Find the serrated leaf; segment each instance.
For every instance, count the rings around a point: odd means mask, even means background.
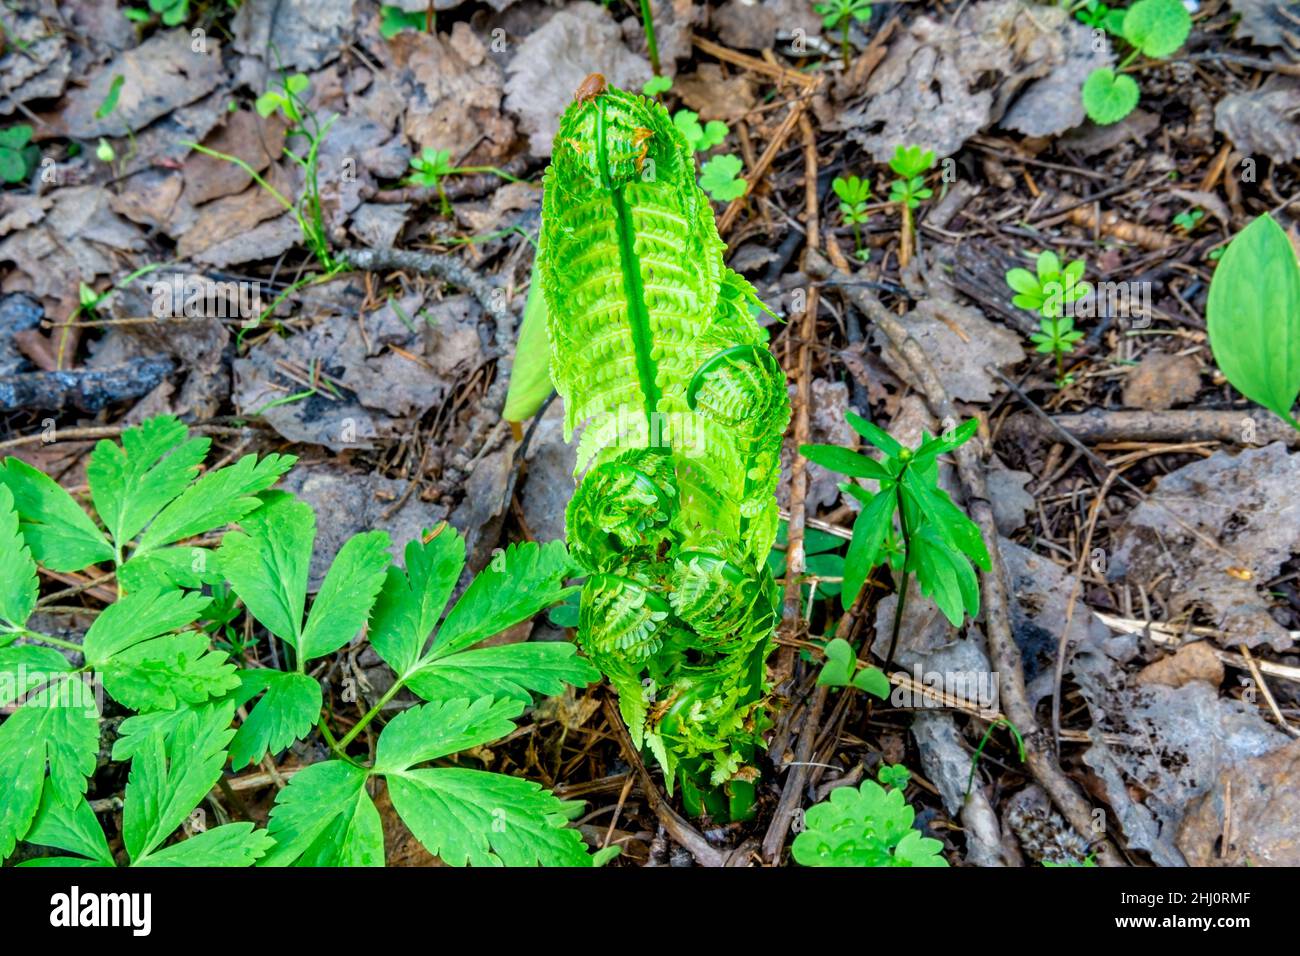
[[[196,592],[152,589],[129,593],[105,609],[86,632],[82,645],[87,665],[98,668],[103,666],[115,655],[135,645],[189,624],[197,619],[209,603],[210,599]]]
[[[302,661],[308,661],[332,653],[350,641],[366,624],[390,562],[388,550],[391,542],[386,531],[372,531],[350,537],[339,550],[321,585],[302,633],[299,653]]]
[[[100,669],[105,689],[116,701],[133,710],[143,712],[161,710],[170,711],[186,704],[199,704],[211,697],[220,696],[240,685],[235,668],[225,653],[211,648],[207,635],[191,631],[179,634],[166,635],[134,645],[113,655]]]
[[[578,831],[567,825],[571,807],[531,781],[488,772],[458,768],[413,770],[387,777],[392,802],[402,820],[429,851],[451,866],[590,866],[592,862]]]
[[[400,773],[417,764],[453,754],[508,735],[515,729],[513,719],[522,713],[524,704],[516,699],[494,700],[488,696],[472,701],[462,698],[420,705],[400,713],[382,731],[377,745],[374,771],[378,773]]]
[[[1191,29],[1191,16],[1181,0],[1139,0],[1125,12],[1122,29],[1123,37],[1145,55],[1154,58],[1166,57],[1177,51],[1187,39]]]
[[[947,866],[946,861],[937,852],[943,846],[936,840],[926,841],[913,827],[914,811],[907,805],[901,790],[887,790],[873,781],[865,781],[858,787],[842,786],[832,790],[828,799],[810,808],[804,816],[805,829],[796,836],[791,848],[793,858],[803,866]]]
[[[10,457],[0,469],[0,482],[11,492],[20,523],[20,530],[36,561],[48,569],[64,572],[79,571],[91,564],[114,559],[114,551],[92,520],[70,495],[49,477],[18,459]]]
[[[323,702],[320,683],[305,674],[258,669],[241,672],[242,688],[241,697],[249,699],[264,690],[265,694],[239,728],[231,744],[230,752],[232,769],[236,771],[261,760],[268,752],[277,753],[308,734],[318,719]]]
[[[30,830],[23,839],[26,843],[68,851],[86,858],[81,865],[114,867],[115,863],[102,829],[92,809],[84,797],[67,804],[55,799],[48,789],[42,796],[40,808]]]
[[[584,687],[600,679],[599,671],[587,660],[579,655],[575,646],[567,642],[530,642],[467,650],[435,660],[417,671],[407,683],[407,688],[424,699],[432,701],[463,697],[474,699],[483,696],[506,697],[530,702],[532,692],[549,697],[563,693],[566,685]]]
[[[274,848],[274,842],[266,830],[254,829],[253,823],[239,822],[222,825],[156,851],[134,865],[146,867],[249,867]]]
[[[1128,75],[1118,74],[1107,68],[1099,68],[1092,71],[1086,79],[1082,88],[1082,100],[1088,117],[1099,125],[1110,125],[1123,119],[1136,107],[1140,94],[1136,81]],[[1037,308],[1031,305],[1022,307]]]
[[[1267,213],[1254,220],[1231,241],[1215,269],[1206,304],[1207,328],[1214,359],[1226,378],[1241,394],[1276,413],[1295,428],[1300,428],[1291,411],[1300,392],[1300,265],[1286,233]]]
[[[0,707],[6,706],[25,697],[45,684],[54,675],[70,672],[74,669],[61,652],[52,648],[28,644],[20,646],[0,648]]]
[[[269,818],[268,831],[275,841],[275,848],[258,863],[263,866],[383,866],[384,846],[382,826],[378,812],[366,791],[367,770],[337,760],[331,760],[312,765],[294,776],[278,796]]]
[[[398,675],[405,675],[414,669],[429,637],[436,627],[463,567],[465,559],[465,540],[450,527],[444,526],[440,532],[427,540],[419,539],[410,541],[405,548],[405,571],[395,566],[390,566],[372,613],[369,640],[373,647]]]
[[[207,548],[180,546],[166,547],[144,553],[138,552],[118,568],[117,577],[126,593],[160,587],[174,589],[187,588],[196,590],[206,585],[221,584],[225,579],[221,573],[216,552]]]
[[[35,562],[19,530],[19,520],[12,493],[6,485],[0,483],[0,623],[6,623],[14,628],[22,628],[35,607],[39,591]]]
[[[228,532],[223,538],[217,557],[233,589],[256,619],[271,632],[298,649],[305,606],[309,567],[315,533],[315,516],[310,506],[282,492],[268,492],[262,507],[241,521],[245,531]]]

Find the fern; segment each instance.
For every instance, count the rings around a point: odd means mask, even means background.
[[[660,105],[623,91],[584,84],[601,92],[580,97],[563,116],[544,190],[539,272],[547,307],[552,379],[565,405],[566,440],[582,424],[578,471],[586,471],[567,510],[567,536],[574,558],[588,575],[580,601],[578,641],[618,691],[620,707],[635,742],[649,746],[664,767],[669,789],[679,777],[689,809],[745,815],[752,799],[753,761],[763,727],[763,668],[775,621],[775,585],[764,564],[777,530],[776,488],[781,440],[790,413],[784,376],[753,316],[762,307],[749,283],[725,267],[710,203],[695,181],[691,147]]]
[[[446,763],[451,756],[508,736],[534,693],[554,694],[592,682],[599,674],[570,644],[544,643],[481,648],[482,642],[569,595],[563,580],[575,570],[562,543],[512,545],[446,609],[465,564],[465,540],[444,525],[407,545],[404,570],[392,564],[384,531],[360,533],[342,545],[309,607],[307,594],[316,523],[310,507],[290,495],[268,489],[292,458],[248,458],[196,478],[209,446],[173,418],[155,418],[96,448],[87,472],[98,521],[47,476],[11,458],[0,472],[0,707],[18,706],[0,725],[0,761],[10,776],[0,795],[0,860],[10,856],[19,842],[69,853],[27,861],[29,865],[115,866],[117,862],[87,797],[100,748],[101,710],[93,680],[126,712],[111,757],[132,763],[121,820],[122,847],[129,865],[211,866],[383,864],[383,831],[370,792],[379,777],[386,781],[398,813],[425,846],[451,864],[592,865],[612,853],[589,854],[570,820],[582,805],[560,800],[530,781]],[[318,731],[337,758],[303,768],[280,793],[265,830],[245,821],[204,829],[200,807],[228,764],[237,771]],[[39,592],[38,561],[49,569],[111,564],[125,593],[99,613],[79,644],[30,627]],[[396,673],[389,688],[339,740],[321,713],[325,695],[306,664],[335,653],[368,627],[373,648]],[[290,669],[238,666],[210,637],[239,614],[232,591],[254,620],[283,643]],[[425,702],[402,712],[380,730],[374,761],[349,749],[405,689]],[[182,544],[186,539],[236,520],[216,552]],[[191,836],[172,839],[186,820]],[[211,584],[213,599],[197,591]]]

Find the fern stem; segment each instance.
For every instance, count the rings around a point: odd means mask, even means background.
[[[895,492],[897,497],[897,512],[899,516],[901,536],[903,545],[904,559],[903,571],[893,623],[891,639],[883,670],[887,677],[889,668],[892,664],[900,632],[911,575],[907,569],[907,562],[910,556],[910,538],[902,493],[902,476],[900,472]]]

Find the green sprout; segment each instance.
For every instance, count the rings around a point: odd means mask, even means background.
[[[840,200],[839,208],[843,222],[853,228],[855,240],[855,256],[862,261],[866,261],[870,251],[863,247],[860,225],[868,220],[869,214],[866,209],[867,203],[872,195],[869,181],[855,176],[835,178],[832,183],[832,189]]]
[[[1137,82],[1124,71],[1140,56],[1156,59],[1167,58],[1177,51],[1188,38],[1191,27],[1191,16],[1181,0],[1139,0],[1125,11],[1111,10],[1100,3],[1090,14],[1091,19],[1085,21],[1123,39],[1131,49],[1116,69],[1098,68],[1090,73],[1082,88],[1082,100],[1088,117],[1099,125],[1108,125],[1123,120],[1136,106],[1141,96]]]
[[[642,93],[647,96],[654,97],[671,89],[673,82],[670,77],[655,75],[642,86]]]
[[[1203,218],[1205,214],[1203,210],[1195,207],[1179,213],[1172,218],[1173,225],[1179,228],[1185,233],[1189,233],[1194,230]]]
[[[717,145],[721,144],[730,131],[728,126],[720,120],[711,120],[704,124],[700,124],[698,114],[689,110],[677,110],[673,117],[674,126],[682,133],[693,152],[703,152]]]
[[[522,182],[524,181],[495,166],[452,166],[450,159],[450,151],[426,147],[419,154],[410,159],[411,172],[406,179],[407,184],[436,189],[440,199],[442,216],[450,215],[450,205],[444,190],[443,181],[447,176],[483,173],[492,174],[511,182]]]
[[[900,239],[900,265],[905,266],[910,261],[912,245],[912,210],[918,207],[921,200],[931,198],[933,191],[925,185],[925,173],[935,165],[936,157],[933,151],[913,145],[908,147],[898,146],[888,166],[901,177],[891,182],[889,201],[899,205],[902,215]]]
[[[9,183],[24,182],[38,164],[40,155],[38,147],[30,143],[33,132],[32,126],[23,123],[0,131],[0,179]]]
[[[380,35],[385,39],[390,39],[405,30],[434,33],[436,21],[436,14],[431,0],[426,11],[409,12],[400,7],[385,4],[381,9]]]
[[[838,28],[840,32],[842,61],[847,71],[850,58],[849,29],[853,21],[864,22],[870,19],[872,12],[871,0],[826,0],[826,2],[816,3],[813,8],[816,13],[822,16],[824,27],[829,30]]]
[[[732,154],[724,154],[713,157],[702,165],[699,184],[715,201],[726,202],[736,199],[744,195],[748,187],[747,183],[739,174],[743,164],[740,158]]]
[[[1091,284],[1081,280],[1086,266],[1083,259],[1077,259],[1062,267],[1059,257],[1051,251],[1044,251],[1036,258],[1035,273],[1023,268],[1012,268],[1005,276],[1008,286],[1016,293],[1012,300],[1013,305],[1040,313],[1040,331],[1029,336],[1040,353],[1053,355],[1056,365],[1056,383],[1058,388],[1071,383],[1064,370],[1064,356],[1073,352],[1077,342],[1083,338],[1083,333],[1075,331],[1073,318],[1064,316],[1066,306],[1089,294],[1092,289]]]

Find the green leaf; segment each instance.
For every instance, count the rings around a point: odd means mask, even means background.
[[[86,469],[93,501],[114,542],[120,547],[131,541],[164,506],[183,491],[196,475],[210,445],[209,438],[186,439],[188,428],[174,416],[156,416],[122,434],[122,446],[105,439],[97,444]]]
[[[896,494],[886,492],[874,495],[863,507],[854,523],[853,534],[846,556],[841,599],[847,609],[856,600],[869,575],[883,560],[883,547],[887,536],[892,527],[897,501]]]
[[[1082,88],[1082,100],[1088,117],[1099,125],[1110,125],[1123,119],[1137,106],[1140,93],[1136,82],[1129,75],[1117,74],[1109,68],[1097,68],[1090,73]]]
[[[891,692],[891,683],[883,671],[875,667],[864,667],[855,674],[851,683],[856,688],[872,695],[882,700],[888,700]]]
[[[415,836],[431,852],[450,865],[499,866],[589,866],[593,863],[577,830],[566,825],[571,812],[581,806],[561,801],[532,781],[470,769],[442,768],[407,771],[387,778],[394,807]]]
[[[589,661],[578,655],[577,648],[567,641],[521,643],[467,650],[437,659],[423,666],[407,683],[407,688],[425,700],[435,701],[459,697],[477,698],[481,696],[507,697],[529,702],[533,692],[548,697],[563,693],[566,685],[583,687],[599,680],[599,672]]]
[[[122,831],[124,845],[134,865],[142,864],[163,841],[175,831],[216,783],[226,758],[225,749],[234,732],[230,725],[233,703],[212,704],[178,713],[167,736],[160,727],[152,730],[134,755],[124,801]]]
[[[536,414],[553,390],[550,375],[549,348],[547,334],[547,309],[539,272],[539,260],[535,259],[527,298],[521,323],[505,406],[501,416],[511,422],[522,422]]]
[[[19,529],[19,517],[15,508],[13,495],[6,485],[0,484],[0,620],[14,628],[21,628],[33,612],[39,593],[39,587],[35,563]]]
[[[427,530],[420,539],[408,542],[405,549],[405,571],[395,566],[390,566],[372,613],[369,640],[373,647],[399,676],[409,673],[416,667],[426,642],[436,627],[465,563],[465,541],[457,532],[445,525],[430,537]]]
[[[673,82],[671,78],[666,76],[653,76],[642,86],[642,93],[647,96],[653,97],[668,90],[672,87]]]
[[[401,773],[415,765],[459,752],[507,736],[515,729],[513,719],[523,713],[523,701],[509,699],[495,700],[485,697],[472,701],[463,698],[421,705],[402,712],[385,726],[377,743],[374,773]]]
[[[277,753],[308,735],[319,717],[323,701],[320,685],[313,677],[294,672],[282,672],[266,669],[242,671],[239,676],[242,683],[240,697],[246,700],[264,691],[264,695],[237,731],[230,748],[232,770],[239,770],[262,759],[268,753]]]
[[[52,648],[28,644],[20,646],[0,648],[0,708],[23,698],[49,681],[53,675],[70,672],[74,669],[62,653]]]
[[[115,555],[112,548],[90,518],[65,490],[47,476],[18,459],[10,457],[0,469],[0,482],[11,492],[20,523],[20,529],[35,561],[51,570],[65,572],[78,571],[93,563],[112,560]]]
[[[1037,276],[1023,268],[1013,268],[1005,274],[1006,281],[1013,291],[1027,295],[1040,293],[1040,285]]]
[[[71,804],[82,798],[87,786],[87,777],[94,771],[99,742],[98,714],[87,686],[72,686],[81,679],[71,676],[37,692],[0,726],[0,766],[5,769],[5,786],[0,789],[0,860],[6,858],[29,829],[46,791],[62,804]]]
[[[810,808],[805,815],[805,829],[796,836],[791,848],[795,861],[805,866],[842,866],[865,867],[896,866],[946,866],[940,841],[924,837],[912,827],[914,813],[900,789],[885,789],[873,781],[865,781],[858,787],[842,786],[833,790],[827,800]]]
[[[897,459],[904,447],[882,429],[851,411],[846,413],[846,419],[852,428],[862,437],[875,447],[890,457]]]
[[[183,546],[175,546],[142,553],[137,550],[136,554],[118,568],[118,581],[127,593],[155,588],[197,590],[206,585],[216,585],[224,582],[216,552],[206,548]]]
[[[229,532],[223,538],[217,557],[233,589],[256,619],[271,632],[297,649],[299,645],[312,547],[315,536],[315,516],[310,506],[283,492],[267,492],[263,506],[241,521],[244,532]]]
[[[382,866],[384,862],[384,841],[381,821],[377,810],[365,789],[368,771],[336,759],[311,765],[294,776],[278,796],[269,818],[268,831],[276,844],[274,850],[260,861],[261,866]]]
[[[19,124],[0,131],[0,148],[16,151],[23,149],[30,142],[34,129],[28,124]]]
[[[193,631],[180,634],[167,635],[143,642],[115,654],[100,669],[105,688],[114,699],[130,709],[143,712],[160,710],[169,711],[186,704],[199,704],[211,697],[220,697],[240,684],[234,668],[225,652],[211,649],[207,635]]]
[[[852,679],[856,665],[856,656],[851,646],[846,640],[837,637],[829,641],[824,649],[826,659],[816,681],[818,685],[841,687],[848,686]]]
[[[266,830],[255,829],[252,823],[240,822],[223,825],[197,834],[179,842],[155,851],[134,865],[149,867],[249,867],[274,848],[274,842]]]
[[[92,624],[83,640],[83,650],[87,664],[92,667],[102,667],[114,656],[135,645],[189,624],[198,618],[209,602],[203,595],[193,592],[152,590],[129,593],[106,608]]]
[[[1300,266],[1286,233],[1267,213],[1254,220],[1231,241],[1218,264],[1211,283],[1206,306],[1207,328],[1214,359],[1226,378],[1241,394],[1276,413],[1294,427],[1300,428],[1291,411],[1300,392]]]
[[[56,798],[48,787],[42,796],[39,810],[29,831],[23,839],[26,843],[68,851],[86,858],[82,865],[112,867],[116,865],[103,832],[90,805],[83,797],[66,804]]]
[[[319,589],[301,636],[300,657],[302,661],[308,661],[334,652],[358,634],[365,625],[384,580],[390,561],[388,550],[391,542],[386,531],[372,531],[352,536],[340,548]]]
[[[852,477],[873,479],[892,483],[893,476],[882,464],[857,452],[840,446],[820,444],[800,445],[800,453],[810,460],[830,470]]]
[[[1157,58],[1167,57],[1177,51],[1187,39],[1191,29],[1191,16],[1181,0],[1139,0],[1125,12],[1122,30],[1124,38],[1148,57]]]
[[[529,618],[561,600],[574,589],[564,587],[564,578],[573,573],[573,566],[562,542],[554,541],[541,546],[534,542],[514,543],[495,558],[489,566],[478,574],[448,614],[436,636],[431,653],[439,658],[462,650]]]
[[[744,195],[748,187],[746,181],[738,175],[744,163],[739,157],[732,154],[721,154],[713,157],[702,165],[699,186],[716,201],[725,202],[736,199]]]

